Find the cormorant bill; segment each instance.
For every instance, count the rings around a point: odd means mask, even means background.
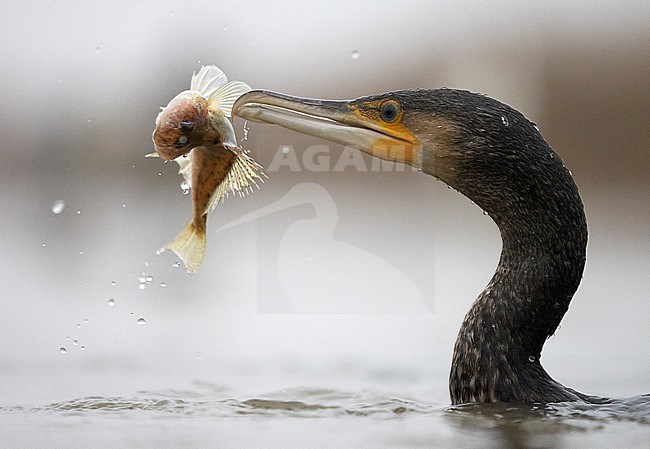
[[[579,393],[554,381],[540,365],[541,346],[556,330],[581,280],[586,258],[587,228],[582,201],[570,172],[542,136],[536,126],[515,109],[484,95],[452,89],[398,91],[346,101],[332,101],[298,98],[268,91],[252,91],[239,98],[233,108],[233,114],[251,121],[273,124],[349,146],[383,159],[405,163],[439,179],[464,194],[490,215],[499,228],[503,244],[499,264],[491,280],[467,313],[455,344],[449,383],[452,404],[487,402],[507,402],[540,403],[583,400],[598,403],[600,399]]]

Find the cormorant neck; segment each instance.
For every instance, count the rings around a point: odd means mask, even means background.
[[[434,148],[424,148],[423,171],[436,176],[465,195],[491,216],[500,230],[503,246],[499,263],[493,278],[466,315],[456,342],[450,377],[450,391],[453,404],[472,402],[553,402],[579,399],[580,395],[553,381],[540,364],[541,349],[546,339],[554,333],[567,309],[581,279],[586,258],[587,226],[582,203],[571,174],[557,155],[544,140],[534,126],[515,110],[497,102],[498,111],[492,103],[478,118],[466,119],[484,121],[466,126],[461,117],[441,125],[447,133],[428,143]],[[486,121],[500,121],[502,113],[504,126],[490,128]]]
[[[586,222],[577,188],[560,161],[553,168],[530,174],[531,178],[524,182],[524,178],[510,183],[511,189],[504,186],[498,201],[467,189],[461,189],[493,218],[500,230],[503,244],[500,260],[493,278],[475,302],[466,316],[456,342],[450,379],[450,390],[453,403],[479,402],[550,402],[578,399],[575,395],[551,379],[540,365],[541,350],[547,338],[555,332],[579,284],[585,264],[587,233]],[[527,187],[532,178],[537,186],[524,195],[513,193]]]

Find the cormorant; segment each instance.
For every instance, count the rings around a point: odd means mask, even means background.
[[[345,101],[307,99],[266,91],[252,91],[238,98],[232,114],[248,120],[278,125],[345,145],[383,159],[405,163],[439,179],[468,197],[492,218],[500,230],[503,246],[497,269],[491,280],[467,313],[455,343],[449,383],[452,404],[475,402],[508,402],[541,403],[571,401],[599,402],[598,398],[585,395],[563,386],[550,377],[540,363],[541,350],[546,340],[554,334],[581,280],[586,258],[587,228],[583,205],[570,171],[542,136],[536,126],[515,109],[487,96],[466,91],[445,88],[403,90]]]

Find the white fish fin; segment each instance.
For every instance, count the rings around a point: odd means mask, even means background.
[[[231,193],[243,196],[253,192],[253,186],[259,189],[258,181],[264,184],[264,179],[267,178],[262,166],[242,150],[236,149],[234,152],[236,156],[231,167],[223,180],[217,187],[211,199],[208,211],[212,211],[217,205],[220,202]]]
[[[220,109],[226,117],[231,118],[232,108],[235,102],[238,98],[253,89],[250,86],[243,82],[239,81],[232,81],[221,85],[208,97],[208,100],[211,105]]]
[[[237,148],[237,144],[236,135],[233,127],[229,119],[219,110],[211,109],[211,126],[217,131],[221,138],[222,143],[229,148]]]
[[[201,231],[195,225],[193,221],[190,221],[176,238],[171,242],[164,246],[164,250],[172,251],[182,260],[188,273],[194,273],[198,272],[202,265],[205,257],[206,239],[205,230]],[[208,218],[204,215],[201,219],[205,220]]]
[[[208,99],[215,91],[218,87],[226,83],[227,83],[227,77],[223,71],[214,65],[204,66],[197,73],[193,74],[191,82],[191,90],[198,91],[204,98]]]
[[[182,175],[185,181],[190,188],[193,186],[191,181],[192,175],[192,162],[191,157],[188,153],[188,155],[180,156],[174,159],[179,165],[179,174]],[[159,156],[156,152],[145,154],[145,158],[158,158]]]
[[[182,175],[185,181],[190,188],[192,188],[192,159],[190,154],[178,157],[174,160],[179,164],[179,174]]]
[[[176,158],[175,160],[179,165],[179,174],[182,175],[185,181],[191,189],[192,165],[192,163],[190,155],[185,155]],[[158,158],[159,156],[156,152],[145,154],[145,158]]]

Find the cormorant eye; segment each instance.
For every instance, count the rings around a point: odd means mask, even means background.
[[[191,132],[193,129],[195,125],[195,122],[187,120],[184,120],[180,122],[180,126],[183,131],[186,132]]]
[[[395,101],[387,101],[382,105],[381,110],[381,116],[382,120],[388,123],[391,123],[398,119],[399,113],[399,108]]]

